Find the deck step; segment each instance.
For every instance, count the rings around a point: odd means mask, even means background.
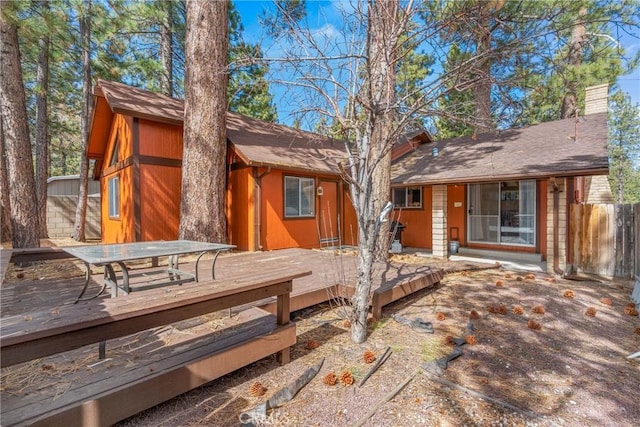
[[[179,325],[161,327],[109,342],[109,358],[98,362],[96,346],[91,346],[7,368],[3,371],[2,417],[0,421],[3,426],[22,425],[109,425],[206,383],[295,344],[296,340],[295,325],[276,326],[276,317],[258,308],[251,308],[229,317],[226,310],[214,315],[201,316],[201,325],[196,336],[193,329],[181,334]],[[42,376],[41,380],[35,381],[37,389],[19,387],[13,389],[12,378],[18,379],[22,370],[27,370],[21,375]]]

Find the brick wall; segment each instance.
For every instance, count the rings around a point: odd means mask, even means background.
[[[448,255],[447,217],[447,185],[433,185],[432,190],[432,256],[446,259]]]
[[[48,196],[47,201],[47,225],[49,237],[73,237],[74,229],[75,212],[77,204],[78,196]],[[85,234],[87,239],[101,239],[100,197],[88,197]]]

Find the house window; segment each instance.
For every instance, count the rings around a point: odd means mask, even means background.
[[[111,153],[111,157],[110,159],[109,166],[111,166],[116,165],[119,160],[119,140],[117,136],[116,135],[116,139],[114,143],[114,147]]]
[[[284,201],[286,218],[307,217],[313,217],[315,213],[315,183],[313,178],[292,177],[288,176],[285,179],[285,194]]]
[[[109,179],[108,182],[108,202],[109,218],[120,218],[120,196],[119,175]]]
[[[472,242],[508,245],[535,246],[536,233],[536,183],[534,179],[524,181],[505,181],[496,183],[470,184],[468,190],[468,204],[469,208],[468,223],[468,240]]]
[[[392,200],[395,208],[422,208],[422,187],[402,187],[400,188],[394,188],[392,191]]]

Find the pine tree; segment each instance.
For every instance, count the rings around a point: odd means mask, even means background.
[[[629,95],[617,91],[611,98],[609,120],[609,144],[608,149],[610,161],[610,170],[609,179],[616,203],[640,203],[640,105],[632,105]]]
[[[11,182],[9,206],[10,204],[13,248],[20,248],[39,247],[39,230],[37,210],[36,190],[31,150],[31,142],[27,120],[26,101],[21,66],[17,27],[13,18],[16,12],[11,9],[13,5],[7,2],[0,2],[0,112],[2,119],[3,144],[6,154],[7,182]]]

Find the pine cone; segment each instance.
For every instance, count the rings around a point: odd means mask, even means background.
[[[373,363],[376,359],[375,355],[372,351],[368,350],[364,352],[363,357],[363,361],[368,364]]]
[[[474,345],[477,343],[477,339],[475,335],[469,335],[465,337],[465,342],[470,345]]]
[[[530,273],[525,275],[525,279],[530,280],[535,280],[536,278],[536,276],[534,274]]]
[[[545,281],[551,283],[556,283],[556,279],[552,277],[548,277],[550,278],[545,278]]]
[[[630,316],[637,316],[639,315],[638,311],[634,308],[629,307],[625,307],[624,311],[625,313],[626,314]]]
[[[256,382],[251,385],[251,386],[249,390],[249,395],[253,397],[257,397],[261,396],[265,394],[267,390],[260,382]]]
[[[521,276],[517,276],[516,279],[516,281],[522,281],[525,279]]]
[[[488,309],[489,312],[495,314],[499,314],[504,315],[507,313],[507,309],[505,305],[501,303],[497,306],[489,306]]]
[[[535,330],[541,330],[542,327],[540,323],[535,321],[536,320],[529,320],[527,324],[528,328]]]
[[[501,280],[496,280],[495,285],[500,287],[504,285],[504,282]]]
[[[445,320],[446,316],[443,312],[437,312],[436,314],[436,318],[438,321],[442,321]]]
[[[512,278],[512,274],[510,273],[505,273],[504,277],[508,279],[511,278]]]
[[[473,320],[477,320],[480,319],[480,316],[478,312],[474,310],[472,310],[471,312],[470,310],[469,318]]]
[[[609,306],[612,306],[612,300],[609,298],[604,297],[600,299],[600,301],[601,303]]]
[[[316,349],[319,345],[317,341],[313,340],[308,340],[305,346],[306,349],[311,350]]]
[[[355,381],[353,376],[351,372],[349,371],[343,371],[340,377],[340,383],[344,385],[344,386],[348,386],[354,384]]]
[[[588,307],[585,312],[585,315],[592,317],[595,317],[596,313],[596,309],[593,307]]]
[[[537,305],[533,307],[532,311],[537,314],[544,314],[545,312],[545,308],[541,305]]]
[[[573,291],[571,290],[565,290],[563,294],[564,297],[567,298],[573,298],[575,295]]]
[[[336,384],[337,382],[337,378],[334,372],[330,372],[323,378],[323,382],[328,385],[332,386]]]
[[[345,328],[349,328],[351,327],[351,323],[350,320],[344,320],[343,325]]]
[[[628,308],[635,309],[635,303],[631,302],[630,302],[625,305],[625,308]]]
[[[521,315],[525,312],[524,311],[523,307],[519,306],[514,306],[512,311],[513,311],[514,314]]]
[[[453,346],[455,345],[454,341],[454,337],[450,335],[447,335],[444,340],[445,345],[449,346]]]

